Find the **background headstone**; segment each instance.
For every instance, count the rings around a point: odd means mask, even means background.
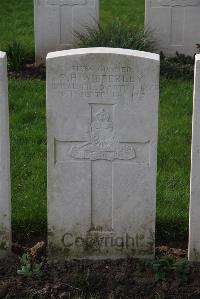
[[[6,54],[0,51],[0,257],[4,256],[10,249],[11,243],[11,206],[10,183],[10,157],[9,134],[9,122],[8,99],[8,94],[7,71],[7,61]]]
[[[200,261],[200,219],[199,221],[200,213],[200,55],[196,55],[195,68],[195,76],[194,93],[193,128],[192,152],[192,158],[191,181],[191,189],[190,210],[190,216],[189,239],[189,260],[195,260]]]
[[[45,63],[46,56],[49,52],[72,48],[72,44],[74,43],[74,38],[75,32],[84,33],[86,27],[97,29],[99,20],[99,0],[34,0],[34,7],[35,29],[35,41],[36,63],[37,65]]]
[[[156,186],[157,143],[157,131],[159,84],[159,58],[157,54],[121,49],[99,48],[89,48],[57,52],[48,54],[47,59],[47,115],[48,137],[48,215],[49,249],[49,255],[75,257],[120,257],[128,255],[140,257],[152,257],[154,253]]]
[[[157,50],[161,50],[167,55],[173,56],[177,52],[192,56],[197,53],[197,49],[196,44],[200,44],[200,30],[197,29],[200,27],[200,0],[146,0],[146,12],[145,23],[146,27],[152,34],[156,42]]]

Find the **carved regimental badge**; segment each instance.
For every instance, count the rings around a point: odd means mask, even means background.
[[[122,160],[130,160],[135,158],[136,156],[135,150],[131,144],[125,143],[120,143],[115,131],[113,122],[109,113],[104,110],[106,109],[100,109],[100,111],[96,113],[94,121],[92,121],[89,129],[90,137],[90,142],[85,144],[81,146],[73,146],[70,151],[71,157],[78,159],[99,160],[107,160],[112,161],[117,159]]]

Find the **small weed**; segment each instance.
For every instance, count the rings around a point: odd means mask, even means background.
[[[175,269],[175,258],[173,257],[165,257],[160,259],[156,261],[153,261],[152,263],[152,267],[155,274],[155,280],[157,281],[162,280],[160,281],[165,281],[167,279],[168,275],[172,273]]]
[[[27,254],[23,254],[21,258],[20,259],[21,269],[17,271],[17,274],[30,278],[29,277],[37,276],[38,278],[42,276],[42,270],[43,263],[38,263],[34,262],[32,258]]]
[[[155,280],[158,281],[163,281],[167,280],[167,278],[173,274],[177,275],[177,276],[181,281],[186,283],[188,279],[188,275],[190,274],[190,270],[188,266],[189,264],[190,263],[186,260],[176,260],[176,258],[171,256],[168,256],[152,262],[152,267],[155,274]]]
[[[14,40],[12,42],[7,45],[6,50],[8,58],[8,66],[10,70],[15,71],[20,71],[24,64],[32,59],[29,57],[31,56],[27,51],[21,42]]]
[[[189,264],[190,264],[188,260],[178,260],[176,263],[176,270],[175,270],[178,277],[183,283],[186,283],[188,281],[188,277],[190,273],[190,269]]]
[[[8,63],[9,69],[17,71],[19,71],[24,63],[24,51],[23,47],[21,43],[16,41],[13,41],[9,44],[8,45],[6,50],[8,58]]]
[[[83,48],[92,47],[103,47],[122,48],[138,50],[145,51],[150,51],[150,52],[154,50],[154,43],[150,36],[149,32],[144,32],[143,28],[123,23],[115,19],[111,24],[104,26],[99,26],[98,30],[91,29],[89,28],[85,28],[85,33],[81,34],[76,32],[75,35],[76,41],[75,46]]]
[[[178,78],[191,79],[193,78],[194,70],[194,57],[183,55],[185,54],[180,54],[177,52],[175,56],[176,57],[169,57],[165,56],[161,51],[161,75],[165,76],[167,78]]]
[[[89,269],[86,273],[79,274],[75,275],[74,280],[75,281],[76,281],[78,288],[79,288],[86,294],[91,296],[92,294],[96,294],[100,293],[105,286],[106,284],[106,280],[103,274],[90,271]]]

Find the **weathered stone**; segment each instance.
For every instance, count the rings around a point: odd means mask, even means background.
[[[47,114],[48,136],[48,220],[49,254],[57,257],[61,256],[70,257],[116,258],[129,255],[137,257],[154,257],[155,220],[156,182],[158,99],[159,89],[159,56],[155,54],[130,50],[103,48],[91,48],[57,52],[48,54],[47,59]]]
[[[197,48],[196,44],[200,44],[200,32],[198,29],[200,26],[200,0],[146,0],[146,16],[145,20],[146,28],[151,31],[152,34],[156,41],[158,50],[162,50],[166,55],[174,56],[177,52],[182,53],[186,55],[193,55],[197,52]]]
[[[189,259],[192,260],[200,261],[200,223],[199,219],[200,211],[200,55],[196,55],[195,68],[195,78],[194,95],[193,128],[192,152],[192,158],[191,181],[191,189],[190,210],[190,216],[189,239]]]
[[[5,254],[9,252],[11,244],[11,206],[10,183],[10,157],[9,134],[9,122],[8,99],[8,94],[7,71],[7,61],[6,54],[0,51],[0,257],[4,256]]]
[[[37,65],[45,63],[46,56],[49,52],[72,48],[73,44],[75,40],[75,33],[85,33],[86,28],[90,28],[95,29],[98,27],[99,17],[99,0],[34,0],[35,32],[35,41],[36,63]]]

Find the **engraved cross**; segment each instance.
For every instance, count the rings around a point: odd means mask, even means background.
[[[82,161],[87,161],[90,163],[91,173],[91,232],[99,231],[106,232],[111,232],[114,230],[113,219],[113,195],[114,172],[115,163],[133,163],[148,164],[149,146],[149,142],[140,143],[127,141],[128,142],[121,142],[118,137],[115,127],[115,104],[89,104],[91,111],[91,121],[89,127],[89,141],[85,142],[55,141],[55,163],[62,163],[73,160]]]
[[[64,45],[68,42],[67,41],[71,40],[72,36],[72,30],[74,26],[73,22],[73,14],[74,16],[73,10],[75,6],[80,5],[85,5],[87,2],[87,0],[47,0],[47,5],[60,7],[59,8],[59,12],[60,32],[60,43]],[[68,28],[69,36],[67,36],[67,32],[66,28]],[[71,27],[71,30],[69,30],[70,29]]]
[[[156,5],[152,7],[165,7],[170,9],[171,22],[170,27],[170,42],[171,46],[183,46],[184,42],[185,25],[185,21],[186,11],[187,7],[198,6],[200,5],[200,0],[160,0],[155,1]]]

